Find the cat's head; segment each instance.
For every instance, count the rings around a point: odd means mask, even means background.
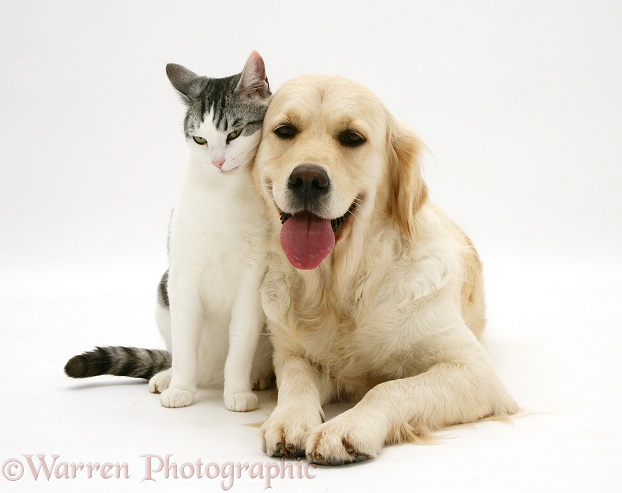
[[[183,66],[169,63],[166,68],[167,75],[174,88],[178,91],[187,107],[187,112],[184,122],[184,131],[193,157],[209,169],[216,172],[226,172],[246,165],[252,161],[260,140],[262,124],[271,94],[263,60],[257,52],[253,51],[249,57],[241,73],[226,78],[211,78],[198,75]]]

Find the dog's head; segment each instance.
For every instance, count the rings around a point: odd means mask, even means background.
[[[305,76],[285,83],[274,95],[264,121],[263,135],[254,168],[255,176],[275,217],[282,221],[281,244],[290,262],[298,269],[312,269],[318,266],[338,242],[346,241],[357,227],[362,232],[370,224],[374,215],[381,214],[392,218],[394,226],[407,236],[413,236],[415,214],[427,196],[418,161],[419,143],[415,136],[401,127],[375,96],[363,86],[343,78],[327,76]]]

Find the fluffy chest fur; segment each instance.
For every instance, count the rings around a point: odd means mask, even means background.
[[[456,243],[448,240],[449,231],[438,227],[440,221],[430,209],[420,215],[435,226],[428,231],[422,224],[419,243],[403,246],[399,232],[384,229],[383,234],[358,237],[359,231],[353,231],[351,243],[338,245],[348,251],[348,260],[356,265],[351,270],[341,251],[337,250],[317,269],[308,272],[292,269],[287,260],[279,251],[280,245],[274,242],[272,258],[264,283],[263,304],[271,324],[270,328],[276,343],[318,365],[337,385],[343,395],[358,398],[379,382],[421,373],[426,367],[426,339],[432,327],[438,332],[437,320],[445,318],[448,331],[461,326],[461,315],[455,307],[460,295],[462,276],[458,251],[447,251]],[[353,250],[352,245],[365,245],[358,251]]]

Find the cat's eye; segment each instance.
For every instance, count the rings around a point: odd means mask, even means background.
[[[273,132],[279,137],[283,139],[293,139],[298,133],[298,129],[292,125],[287,124],[277,127]]]
[[[242,132],[242,129],[239,129],[232,132],[227,135],[227,142],[234,140],[240,136]]]
[[[200,145],[203,145],[207,143],[207,141],[205,138],[197,136],[193,136],[193,138],[194,142]]]
[[[357,132],[352,130],[345,130],[338,135],[338,139],[341,144],[346,147],[358,147],[366,142],[365,138]]]

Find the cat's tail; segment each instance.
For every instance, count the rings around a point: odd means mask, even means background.
[[[66,364],[64,370],[67,375],[74,378],[85,378],[105,374],[110,375],[149,379],[157,373],[171,367],[171,355],[167,350],[150,349],[116,346],[118,347],[97,347],[93,350],[73,357]]]

